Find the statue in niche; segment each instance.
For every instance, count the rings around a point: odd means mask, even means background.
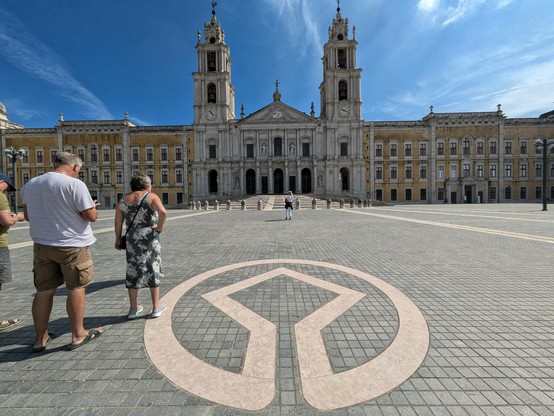
[[[289,153],[292,155],[296,154],[295,153],[295,147],[294,143],[290,143],[289,146]]]
[[[318,186],[321,186],[319,187],[323,186],[323,178],[321,172],[318,176],[317,180],[318,184]]]
[[[267,144],[263,143],[261,145],[261,151],[262,155],[265,155],[266,153],[266,145]]]
[[[239,175],[235,175],[235,188],[239,188],[240,186],[240,180]]]

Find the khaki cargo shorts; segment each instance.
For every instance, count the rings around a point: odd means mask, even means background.
[[[93,281],[93,263],[89,247],[60,247],[48,246],[34,243],[34,285],[38,292],[47,291],[58,287],[65,283],[68,290],[70,290],[84,287]]]

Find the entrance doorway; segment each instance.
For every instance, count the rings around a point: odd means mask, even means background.
[[[246,190],[245,188],[246,194],[255,194],[256,192],[256,174],[254,170],[250,169],[246,171]]]
[[[274,193],[276,194],[280,194],[284,193],[284,178],[283,171],[280,169],[276,169],[274,172]]]
[[[210,170],[208,174],[209,186],[208,185],[209,193],[212,194],[217,194],[218,190],[218,172],[215,170]]]
[[[289,190],[293,192],[293,194],[296,194],[296,176],[289,176]]]
[[[451,192],[450,195],[450,203],[452,204],[456,204],[457,202],[457,192]]]
[[[311,193],[312,191],[312,182],[311,173],[310,169],[306,168],[304,168],[301,172],[301,188],[302,186],[301,192],[304,193]]]
[[[349,170],[346,168],[341,168],[340,171],[340,180],[341,184],[340,184],[342,192],[343,191],[349,191]]]
[[[468,185],[467,184],[464,188],[464,203],[472,203],[472,186]]]

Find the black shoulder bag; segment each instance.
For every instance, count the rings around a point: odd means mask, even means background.
[[[126,249],[127,246],[126,241],[126,235],[128,231],[131,227],[145,198],[149,195],[148,191],[141,199],[138,205],[137,209],[133,218],[129,225],[127,226],[125,234],[121,236],[120,241],[119,248],[122,249]]]

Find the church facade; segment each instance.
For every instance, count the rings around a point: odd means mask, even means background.
[[[320,114],[316,116],[313,104],[309,115],[282,102],[277,81],[271,104],[246,116],[242,108],[237,116],[235,106],[235,90],[232,83],[230,48],[225,42],[223,29],[214,12],[197,39],[198,69],[193,73],[194,91],[194,120],[192,125],[172,126],[137,126],[125,115],[122,120],[65,121],[62,114],[54,128],[25,128],[10,121],[5,107],[0,102],[0,128],[2,153],[7,148],[23,149],[27,154],[14,165],[2,157],[1,170],[15,176],[18,185],[49,170],[54,156],[58,151],[70,151],[79,155],[84,162],[80,177],[104,207],[111,208],[128,189],[129,180],[134,173],[143,172],[151,177],[154,188],[168,207],[185,207],[191,202],[210,198],[224,200],[257,194],[282,194],[290,191],[330,198],[359,198],[395,203],[437,203],[538,202],[544,193],[554,199],[554,157],[550,148],[546,164],[541,151],[534,145],[537,139],[554,138],[554,114],[548,113],[536,118],[511,119],[504,116],[500,105],[492,112],[450,113],[435,113],[433,107],[421,120],[394,122],[362,120],[361,69],[357,63],[356,28],[350,31],[348,19],[343,18],[338,7],[323,48],[323,77],[320,87]],[[543,188],[543,170],[547,172],[547,189]]]

